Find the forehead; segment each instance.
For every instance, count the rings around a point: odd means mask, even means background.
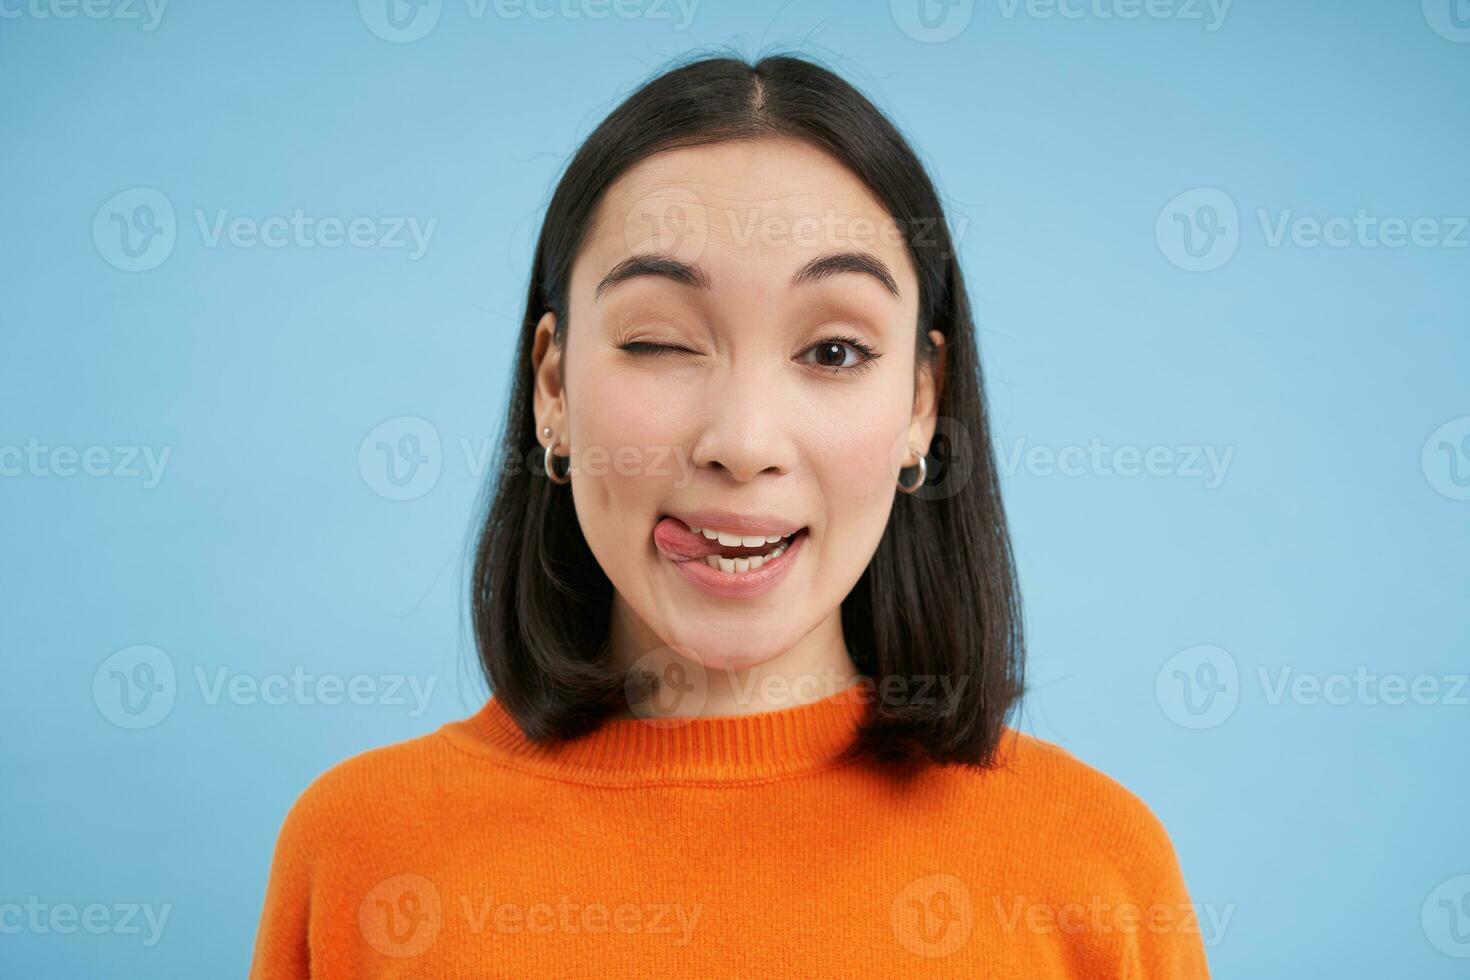
[[[780,274],[827,252],[866,252],[880,257],[909,294],[915,280],[901,229],[868,188],[842,164],[820,149],[797,139],[774,137],[755,140],[734,140],[664,151],[647,157],[619,177],[605,192],[574,272],[574,279],[598,276],[630,255],[661,253],[708,269],[718,281],[720,270]]]

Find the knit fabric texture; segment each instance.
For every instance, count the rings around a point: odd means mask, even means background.
[[[837,759],[871,706],[871,688],[852,687],[817,700],[754,714],[667,720],[616,719],[578,740],[547,747],[530,742],[493,695],[477,713],[424,736],[357,755],[320,775],[291,807],[279,834],[254,950],[252,980],[406,978],[813,977],[1116,978],[1207,978],[1202,911],[1190,901],[1172,843],[1157,818],[1133,793],[1053,744],[1007,728],[996,769],[930,766],[901,778],[877,764]]]

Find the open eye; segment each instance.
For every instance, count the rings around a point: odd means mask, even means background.
[[[806,362],[834,373],[859,373],[869,369],[873,360],[882,355],[857,337],[842,335],[825,338],[803,353],[813,355],[813,359]]]

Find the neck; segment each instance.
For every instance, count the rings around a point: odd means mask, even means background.
[[[846,647],[839,607],[790,647],[746,666],[717,669],[699,663],[690,650],[666,643],[615,593],[611,612],[608,645],[611,662],[625,674],[633,669],[649,672],[660,679],[660,691],[649,704],[622,709],[617,717],[676,718],[757,714],[807,704],[829,697],[852,686],[861,676]]]

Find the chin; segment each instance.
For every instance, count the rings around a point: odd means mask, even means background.
[[[791,645],[783,640],[764,640],[750,630],[742,630],[733,634],[713,635],[708,630],[696,629],[688,631],[677,631],[672,645],[688,650],[706,671],[728,671],[749,668],[769,662],[780,656]]]

